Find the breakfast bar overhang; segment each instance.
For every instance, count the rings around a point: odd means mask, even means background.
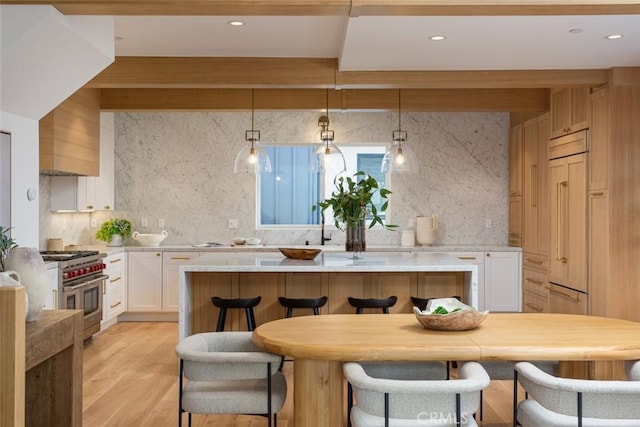
[[[243,253],[239,252],[213,253],[203,255],[179,267],[180,283],[179,333],[181,339],[194,333],[214,330],[216,313],[210,299],[215,296],[226,298],[244,298],[260,295],[263,299],[255,311],[258,324],[284,317],[284,309],[278,305],[278,297],[306,298],[326,295],[330,298],[322,313],[329,314],[353,313],[353,309],[347,304],[347,296],[364,297],[385,297],[393,294],[398,296],[398,305],[394,308],[396,312],[411,312],[410,296],[431,297],[447,297],[459,294],[468,305],[478,308],[478,269],[476,265],[443,253],[397,252],[364,252],[361,259],[353,259],[350,253],[338,251],[324,251],[311,261],[289,259],[278,253],[263,252]],[[239,312],[236,317],[230,317],[231,325],[229,329],[244,329]]]

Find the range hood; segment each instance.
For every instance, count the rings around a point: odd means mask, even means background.
[[[28,118],[39,120],[74,93],[105,68],[114,61],[114,23],[112,17],[102,16],[65,16],[51,6],[17,5],[0,5],[0,59],[2,67],[0,75],[0,110]]]

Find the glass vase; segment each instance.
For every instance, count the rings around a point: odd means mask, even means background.
[[[354,253],[353,254],[352,258],[357,259],[361,258],[360,254],[366,250],[366,236],[365,232],[366,228],[365,220],[364,219],[359,222],[354,224],[347,224],[346,228],[346,232],[345,251]]]

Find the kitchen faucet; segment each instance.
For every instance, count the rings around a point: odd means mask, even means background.
[[[331,241],[331,235],[328,236],[330,237],[325,237],[325,223],[324,218],[322,218],[321,227],[321,245],[324,246],[326,241]]]

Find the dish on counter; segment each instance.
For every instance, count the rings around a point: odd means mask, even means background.
[[[132,238],[138,241],[141,246],[158,247],[163,240],[168,236],[168,232],[165,230],[158,234],[141,234],[136,231],[132,233]]]
[[[302,249],[294,248],[278,248],[281,253],[286,257],[291,259],[306,260],[312,260],[322,251],[319,249],[308,249],[300,248]]]
[[[460,331],[469,330],[477,328],[490,312],[488,311],[480,312],[472,307],[462,303],[454,298],[431,299],[423,312],[417,307],[413,307],[414,313],[418,321],[427,329],[454,331]],[[438,312],[446,312],[446,314],[438,314]]]
[[[260,238],[252,237],[246,239],[246,244],[251,245],[260,245],[262,241]]]
[[[243,237],[237,237],[239,236],[235,237],[232,240],[235,245],[242,245],[246,243],[246,239]]]

